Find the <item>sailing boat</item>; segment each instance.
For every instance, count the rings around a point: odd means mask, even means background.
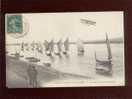
[[[51,42],[48,42],[46,39],[44,43],[45,49],[45,53],[47,56],[51,56],[51,50],[52,50],[51,46]]]
[[[77,43],[77,47],[78,55],[83,55],[84,54],[84,50],[83,41],[80,39],[78,39]]]
[[[35,54],[35,56],[31,56],[31,55],[27,57],[25,59],[27,59],[29,62],[33,62],[33,63],[40,62],[40,59],[38,58],[37,57],[36,54]],[[38,44],[33,42],[31,45],[32,48],[31,48],[31,51],[33,51],[32,54],[37,52]],[[36,50],[35,50],[35,47],[36,47]],[[29,45],[28,45],[29,48]],[[36,45],[36,46],[35,45]]]
[[[64,42],[64,49],[63,54],[67,54],[67,53],[69,50],[69,39],[67,38]]]
[[[37,49],[38,53],[44,54],[43,53],[43,48],[40,42],[39,42],[37,46]]]
[[[102,74],[103,74],[107,75],[105,74],[110,75],[112,74],[112,56],[111,52],[110,41],[109,41],[107,33],[106,34],[106,42],[107,48],[108,56],[107,60],[101,60],[97,59],[96,55],[96,51],[95,53],[96,67],[96,72]]]
[[[56,55],[61,56],[62,46],[62,40],[60,39],[57,43],[58,52],[55,53]]]
[[[52,56],[52,54],[54,51],[54,40],[52,39],[49,43],[49,54],[47,55]]]
[[[19,52],[15,51],[17,52],[10,54],[14,56],[14,59],[20,59],[21,57],[25,57],[19,53],[21,52]]]
[[[44,42],[45,51],[45,55],[46,54],[49,48],[48,45],[49,47],[48,42],[46,39]]]
[[[24,51],[24,42],[22,42],[21,47],[21,51]]]
[[[26,43],[26,51],[29,51],[29,45],[30,44]]]
[[[34,51],[35,47],[35,43],[36,42],[32,41],[31,46],[31,50]]]

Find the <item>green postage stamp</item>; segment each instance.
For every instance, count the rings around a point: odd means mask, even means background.
[[[23,22],[22,15],[7,15],[6,19],[7,17],[6,22],[7,29],[6,27],[7,33],[13,33],[17,34],[15,33],[21,34],[23,31]]]

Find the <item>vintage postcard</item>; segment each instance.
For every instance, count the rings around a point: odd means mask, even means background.
[[[124,16],[123,11],[107,11],[103,12],[75,12],[37,13],[15,13],[5,14],[5,18],[6,52],[6,86],[9,88],[34,88],[57,87],[84,87],[107,86],[125,86],[125,72],[124,49]]]

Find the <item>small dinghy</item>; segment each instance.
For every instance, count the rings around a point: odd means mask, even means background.
[[[26,59],[30,62],[39,62],[40,60],[40,59],[33,57],[27,57],[24,59]]]
[[[47,62],[45,62],[44,64],[43,62],[44,66],[48,67],[51,67],[51,63]]]

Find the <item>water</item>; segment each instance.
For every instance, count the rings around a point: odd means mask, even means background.
[[[28,51],[22,52],[20,53],[24,55],[24,57],[20,59],[26,61],[25,58],[26,57],[31,56],[33,56],[39,58],[40,60],[41,61],[36,64],[39,64],[43,66],[43,63],[47,62],[51,62],[52,67],[62,72],[69,73],[77,74],[87,76],[97,80],[97,79],[99,80],[106,78],[118,81],[124,81],[124,45],[122,44],[111,44],[112,57],[113,57],[112,61],[113,67],[113,74],[112,78],[101,76],[103,75],[96,74],[95,69],[95,58],[94,54],[96,50],[96,52],[97,58],[101,60],[102,58],[102,60],[107,58],[107,49],[106,44],[85,44],[85,48],[84,46],[85,51],[83,56],[78,56],[77,54],[77,50],[76,45],[70,45],[69,57],[62,54],[62,57],[59,57],[55,55],[53,55],[53,58],[49,58],[51,57],[45,55],[45,53],[43,54],[38,53],[34,51]],[[9,56],[12,53],[16,53],[14,52],[20,50],[20,47],[9,46],[8,45],[7,50],[9,52]]]

